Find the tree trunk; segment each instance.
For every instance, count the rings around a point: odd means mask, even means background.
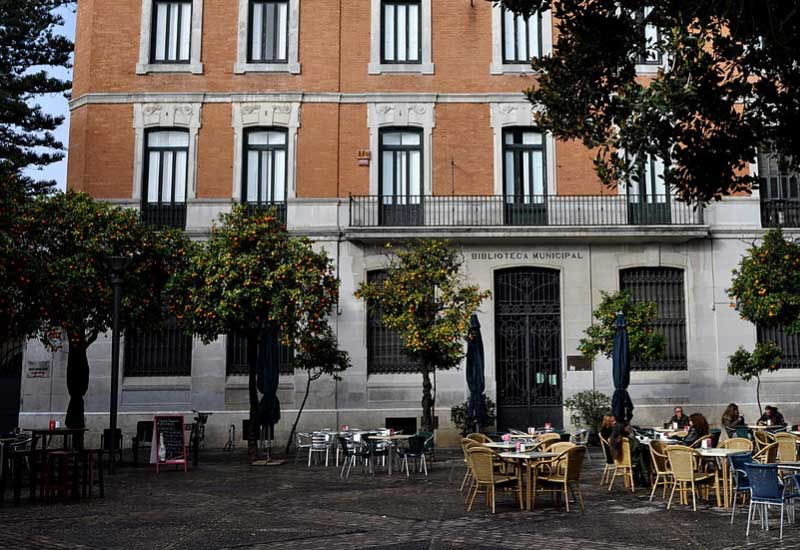
[[[433,432],[434,426],[434,422],[433,415],[435,403],[435,399],[432,393],[432,385],[430,375],[430,369],[426,366],[422,369],[423,383],[422,412],[421,431],[429,432]]]
[[[248,440],[248,460],[252,463],[258,459],[258,435],[259,431],[257,410],[259,402],[256,378],[258,346],[258,335],[247,335],[247,358],[249,377],[248,383],[249,397],[249,428],[247,436]]]
[[[70,340],[69,346],[66,378],[67,386],[70,397],[65,421],[66,427],[78,429],[85,428],[84,405],[84,396],[88,390],[89,380],[89,366],[87,356],[87,345],[84,337],[77,342]]]
[[[758,409],[759,418],[762,416],[763,412],[761,405],[760,396],[760,387],[761,381],[759,376],[756,376],[757,382],[757,386],[756,390]]]
[[[298,423],[301,415],[303,411],[310,393],[310,388],[312,381],[311,373],[309,370],[305,394],[302,402],[297,414],[291,430],[289,436],[285,451],[287,456],[289,455],[291,447]]]

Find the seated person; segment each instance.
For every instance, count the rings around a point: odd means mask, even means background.
[[[782,414],[778,411],[777,407],[771,406],[766,406],[764,412],[764,413],[758,421],[758,425],[767,425],[771,427],[777,427],[782,428],[786,426],[785,420]]]
[[[623,441],[626,437],[630,443],[631,459],[632,465],[638,478],[636,482],[638,485],[646,487],[650,485],[649,467],[650,463],[650,455],[648,447],[640,442],[633,435],[631,426],[627,423],[616,423],[614,430],[609,439],[609,448],[611,453],[611,457],[615,460],[620,459],[623,451]]]
[[[688,432],[685,438],[683,438],[683,443],[688,446],[690,446],[700,439],[709,435],[710,431],[708,423],[705,417],[699,413],[695,413],[689,416],[689,427]]]
[[[735,403],[730,403],[723,414],[721,421],[722,426],[726,431],[728,437],[730,438],[735,437],[736,431],[736,427],[746,426],[746,424],[743,416],[741,416],[738,407]]]
[[[610,415],[604,415],[602,423],[600,430],[600,436],[604,439],[602,440],[608,441],[612,434],[614,426],[616,422],[615,417]],[[613,460],[611,456],[610,449],[606,446],[607,455],[606,459],[608,464],[613,464]],[[605,446],[605,444],[601,440],[601,444]]]
[[[683,430],[688,426],[689,422],[689,418],[683,414],[683,409],[679,406],[674,408],[674,416],[670,420],[665,426],[667,428],[671,428],[677,423],[677,430]]]

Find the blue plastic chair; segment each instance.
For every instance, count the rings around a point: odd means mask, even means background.
[[[733,524],[736,507],[737,498],[740,493],[750,493],[750,486],[746,471],[744,469],[744,464],[752,462],[752,452],[742,452],[728,455],[729,469],[733,478],[734,483],[733,502],[733,506],[731,516],[731,524]]]
[[[769,530],[768,511],[769,506],[780,506],[781,513],[780,534],[780,540],[783,534],[783,523],[785,505],[798,495],[794,491],[794,485],[783,484],[778,474],[779,464],[758,464],[750,462],[743,465],[750,484],[751,497],[748,512],[748,521],[746,533],[748,537],[752,518],[753,505],[760,507],[762,528]],[[790,515],[794,509],[789,507]]]

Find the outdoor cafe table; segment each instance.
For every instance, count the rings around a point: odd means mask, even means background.
[[[392,453],[394,446],[392,443],[399,441],[407,440],[414,436],[413,434],[406,435],[400,434],[395,434],[393,435],[374,435],[368,436],[369,440],[383,441],[389,443],[387,451],[388,473],[390,476],[392,473]]]
[[[31,485],[32,489],[31,494],[35,496],[35,489],[37,485],[37,474],[36,470],[37,462],[36,458],[37,454],[41,454],[44,461],[46,462],[46,456],[51,439],[55,437],[60,437],[62,445],[57,449],[64,450],[75,450],[79,451],[83,449],[83,436],[87,429],[83,428],[57,428],[52,430],[48,429],[25,429],[23,430],[32,433],[30,471]],[[41,442],[41,448],[39,449],[39,442]]]
[[[732,505],[731,498],[732,494],[731,485],[731,481],[729,473],[729,463],[727,459],[728,455],[746,452],[741,449],[711,448],[706,449],[698,447],[697,452],[704,458],[713,459],[722,475],[723,491],[723,507],[728,508]]]
[[[502,458],[515,461],[518,475],[521,475],[523,462],[526,467],[526,509],[532,509],[532,491],[535,490],[536,472],[536,463],[559,456],[559,453],[549,452],[503,452],[498,454]]]
[[[516,449],[517,443],[509,441],[507,442],[494,442],[484,443],[483,445],[491,449],[502,450],[512,450]]]

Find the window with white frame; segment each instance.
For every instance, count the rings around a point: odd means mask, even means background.
[[[540,57],[542,53],[542,14],[536,13],[528,17],[518,15],[507,9],[503,9],[502,17],[503,63],[510,64],[515,64],[519,63],[530,64],[531,59]]]
[[[385,129],[380,132],[380,192],[383,204],[411,204],[419,202],[423,187],[423,163],[422,130],[410,128],[406,129]]]
[[[192,4],[191,0],[171,0],[167,1],[155,0],[153,11],[151,58],[151,63],[189,63],[191,48],[191,24]]]
[[[189,149],[189,131],[174,129],[155,129],[146,132],[145,163],[142,210],[144,221],[152,225],[184,228],[186,219],[186,204]]]
[[[245,131],[245,154],[242,197],[243,202],[255,205],[266,205],[285,202],[287,193],[287,131],[283,129],[269,128],[253,128]]]
[[[663,60],[662,55],[658,47],[660,40],[660,33],[657,26],[647,22],[652,12],[653,8],[648,6],[636,12],[635,16],[639,24],[643,26],[643,34],[642,39],[643,49],[637,58],[637,64],[642,65],[661,65]]]
[[[249,19],[248,63],[288,63],[288,36],[289,0],[250,0]]]
[[[534,128],[510,128],[503,131],[503,159],[504,195],[507,203],[526,204],[544,202],[546,193],[545,141],[543,133]]]
[[[421,45],[420,4],[419,0],[384,0],[381,7],[382,39],[381,62],[386,63],[421,63]]]
[[[200,55],[201,51],[200,44],[202,37],[203,0],[142,0],[139,59],[136,68],[136,74],[145,74],[153,72],[188,72],[199,75],[203,71]]]
[[[627,157],[630,169],[627,186],[627,192],[630,202],[655,203],[668,203],[668,192],[664,177],[665,166],[663,160],[657,156],[648,153],[639,157]]]

